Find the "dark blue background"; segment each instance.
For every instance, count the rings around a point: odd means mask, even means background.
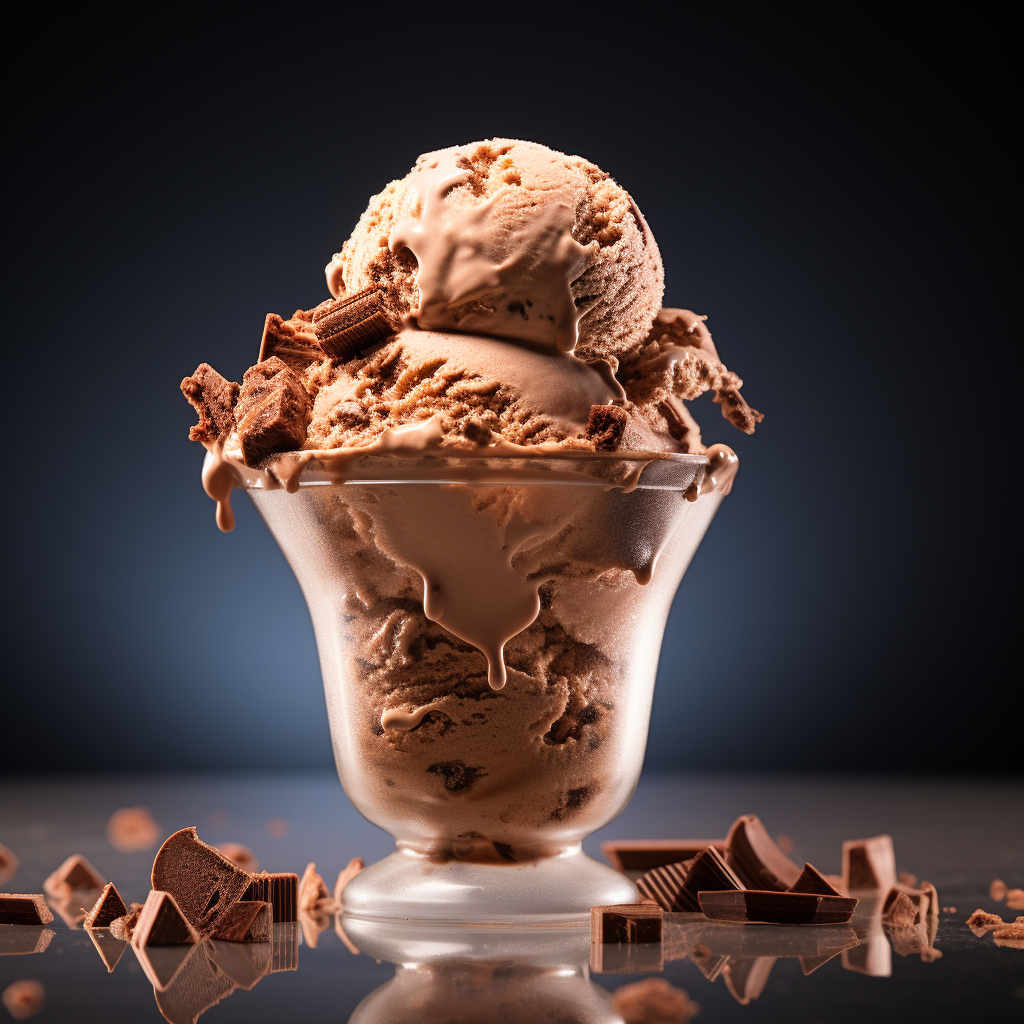
[[[710,403],[697,405],[709,439],[729,442],[742,456],[741,475],[685,579],[666,630],[647,763],[662,767],[873,770],[1020,770],[1006,737],[1009,531],[1000,496],[1014,468],[1009,352],[1019,286],[1010,264],[1010,152],[1000,55],[955,29],[774,24],[698,38],[685,25],[635,20],[596,54],[590,41],[552,31],[541,42],[481,30],[486,59],[467,41],[438,49],[409,24],[384,50],[339,26],[258,25],[263,41],[250,44],[211,27],[124,44],[95,30],[63,59],[25,64],[7,162],[17,175],[5,287],[8,547],[7,676],[0,703],[0,770],[309,767],[332,763],[313,632],[298,588],[275,544],[243,497],[235,533],[219,535],[199,479],[203,451],[186,439],[193,416],[177,385],[203,359],[236,380],[255,358],[265,312],[288,313],[324,298],[323,266],[351,230],[369,196],[406,171],[421,151],[495,135],[530,138],[595,161],[631,190],[660,242],[667,273],[666,303],[707,313],[718,348],[766,419],[751,439],[731,429]]]

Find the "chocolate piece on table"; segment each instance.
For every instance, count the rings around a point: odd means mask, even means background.
[[[43,883],[44,892],[53,898],[61,900],[71,897],[74,892],[85,890],[101,890],[107,882],[85,857],[78,855],[71,855]]]
[[[151,890],[140,914],[131,939],[133,945],[137,947],[182,945],[196,943],[200,937],[198,933],[189,922],[170,893]]]
[[[345,887],[365,865],[363,858],[357,858],[352,859],[344,869],[340,872],[334,888],[333,896],[338,910],[342,910],[342,894]]]
[[[704,915],[712,920],[739,922],[758,922],[782,924],[841,924],[849,922],[858,903],[856,898],[774,891],[743,890],[699,892],[699,902]]]
[[[996,902],[1002,902],[1006,897],[1008,890],[1007,884],[1000,879],[994,879],[989,888],[989,894],[991,899]]]
[[[660,943],[662,939],[663,912],[660,907],[649,904],[602,905],[591,908],[591,943]]]
[[[711,845],[724,855],[726,847],[724,839],[699,840],[626,840],[601,842],[601,851],[613,867],[622,872],[647,870],[692,859]]]
[[[643,896],[651,898],[667,912],[701,912],[697,894],[702,891],[743,889],[743,884],[714,847],[707,847],[691,861],[652,869],[637,880],[637,887]]]
[[[0,893],[0,924],[21,925],[32,925],[47,924],[53,920],[53,915],[42,894],[22,894]]]
[[[271,903],[274,923],[297,921],[299,877],[294,873],[274,873],[262,872],[252,876],[251,882],[240,898],[244,901],[265,901]]]
[[[19,861],[16,855],[0,842],[0,885],[4,884],[12,878],[17,872],[19,865]]]
[[[322,359],[323,353],[318,344],[316,335],[311,328],[309,322],[293,318],[287,322],[277,314],[267,314],[257,362],[261,362],[272,357],[277,357],[300,373],[309,365]]]
[[[250,990],[264,977],[271,972],[272,960],[272,947],[269,941],[239,943],[240,942],[211,941],[206,944],[206,952],[211,961],[239,988]]]
[[[922,917],[918,903],[910,898],[907,893],[894,889],[889,892],[891,898],[887,899],[883,912],[882,920],[895,928],[905,928],[913,926]]]
[[[722,972],[726,987],[735,1000],[741,1005],[747,1005],[762,994],[777,958],[773,956],[762,956],[760,957],[734,957],[729,959]]]
[[[615,405],[591,405],[585,436],[594,443],[597,451],[614,451],[618,449],[629,418],[625,410]]]
[[[115,919],[109,926],[111,935],[123,941],[130,941],[142,910],[143,904],[133,902],[125,916]]]
[[[152,872],[153,890],[169,892],[190,924],[203,934],[212,930],[221,914],[232,904],[238,900],[251,883],[251,876],[237,867],[213,848],[199,839],[194,826],[178,831],[168,838],[157,853]]]
[[[190,429],[189,436],[190,440],[211,444],[221,441],[230,433],[234,426],[234,407],[239,397],[239,384],[228,380],[206,363],[201,363],[192,375],[183,379],[180,386],[182,392],[199,416],[199,422]]]
[[[805,863],[804,869],[799,877],[788,891],[792,892],[836,896],[842,895],[828,880],[809,863]]]
[[[786,891],[800,878],[801,869],[781,851],[757,816],[752,814],[742,816],[733,824],[727,837],[728,852],[725,860],[746,889]]]
[[[978,908],[965,922],[975,935],[979,937],[984,935],[988,932],[1004,926],[1005,923],[1002,918],[998,915],[988,913]]]
[[[311,403],[302,381],[293,369],[277,357],[271,357],[249,368],[244,375],[236,411],[238,437],[246,465],[253,466],[273,453],[299,449],[304,443],[311,413]]]
[[[213,933],[214,938],[231,942],[269,942],[273,933],[273,913],[271,903],[263,901],[240,901],[235,903],[219,918]]]
[[[113,971],[129,944],[127,941],[114,937],[108,928],[99,928],[95,929],[89,928],[87,931],[109,974]]]
[[[259,872],[259,863],[252,850],[243,844],[228,842],[215,847],[219,852],[238,867],[251,874]]]
[[[53,930],[37,924],[38,925],[12,925],[0,927],[0,957],[6,956],[31,954],[45,951],[56,933]]]
[[[384,310],[383,293],[380,289],[370,288],[349,296],[345,296],[314,309],[313,326],[320,347],[328,356],[338,359],[347,359],[393,333],[394,329]]]
[[[104,887],[95,903],[85,916],[83,923],[86,928],[108,928],[112,921],[127,914],[128,910],[113,883],[107,883]]]
[[[891,836],[884,834],[866,839],[844,841],[842,848],[842,869],[843,889],[848,892],[855,890],[878,890],[887,891],[897,884],[897,877],[894,850]]]
[[[298,909],[312,914],[329,910],[333,910],[333,899],[322,878],[316,871],[315,862],[310,862],[307,866],[299,884],[298,897]]]
[[[106,825],[107,840],[120,852],[139,852],[151,849],[160,840],[161,830],[152,817],[150,809],[144,806],[120,808],[112,814]]]

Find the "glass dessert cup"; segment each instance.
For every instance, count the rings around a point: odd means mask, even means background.
[[[359,873],[344,891],[347,917],[497,925],[509,922],[573,926],[586,922],[590,906],[636,901],[637,890],[624,876],[584,855],[580,841],[618,815],[632,796],[641,770],[661,639],[674,592],[721,500],[720,490],[700,493],[708,460],[700,455],[630,458],[561,455],[368,457],[343,467],[311,461],[291,483],[292,493],[250,485],[248,493],[285,554],[307,599],[317,638],[336,762],[345,792],[363,816],[395,836],[397,851]]]

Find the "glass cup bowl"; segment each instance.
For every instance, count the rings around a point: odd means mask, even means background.
[[[604,458],[588,454],[578,457],[371,456],[348,468],[346,479],[313,461],[293,480],[292,493],[252,486],[247,491],[289,561],[307,600],[317,639],[336,763],[344,790],[360,813],[395,837],[397,851],[359,873],[344,891],[344,912],[353,917],[499,925],[508,921],[579,925],[594,905],[636,901],[637,890],[624,876],[584,855],[581,840],[619,815],[633,794],[642,764],[659,652],[669,607],[682,575],[721,501],[720,490],[700,493],[708,460],[694,454],[636,459]]]

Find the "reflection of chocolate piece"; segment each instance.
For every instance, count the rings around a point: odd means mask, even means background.
[[[316,309],[313,315],[313,327],[319,344],[323,352],[335,359],[346,359],[393,333],[393,329],[383,309],[383,293],[375,287],[326,303]]]
[[[151,975],[158,1009],[171,1024],[194,1024],[201,1015],[232,992],[235,986],[231,979],[213,963],[209,955],[209,943],[205,941],[194,946],[136,951],[145,969],[146,963],[143,957],[147,956],[154,962],[165,961],[168,969],[176,965],[176,969],[163,983],[158,985]]]
[[[334,888],[333,896],[338,911],[342,910],[342,894],[345,887],[365,865],[364,859],[356,857],[352,859],[344,869],[340,872]]]
[[[45,951],[55,934],[54,931],[42,925],[9,925],[0,928],[0,956],[22,955],[36,953]]]
[[[628,904],[591,907],[591,943],[660,943],[662,938],[663,911],[660,907],[647,904]]]
[[[277,357],[300,373],[311,363],[320,361],[324,356],[317,343],[317,339],[308,322],[294,318],[288,321],[276,314],[267,314],[265,322],[265,326],[257,361],[263,361],[273,356]]]
[[[615,989],[611,998],[614,1009],[626,1024],[656,1024],[661,1021],[673,1024],[686,1024],[701,1011],[700,1005],[692,1001],[684,990],[675,987],[663,978],[649,978]]]
[[[689,951],[690,958],[708,981],[714,981],[722,972],[728,962],[728,957],[714,952],[710,947],[701,942],[695,942]]]
[[[4,990],[0,999],[11,1017],[17,1020],[22,1020],[37,1014],[43,1009],[45,1002],[45,987],[36,979],[23,979],[12,983]]]
[[[238,867],[251,874],[259,871],[259,863],[252,850],[243,844],[228,842],[215,847],[221,854]]]
[[[141,806],[117,809],[108,821],[106,828],[107,839],[119,852],[138,852],[148,850],[158,842],[161,834],[160,828],[154,821],[148,807]],[[238,385],[233,385],[237,394]]]
[[[587,438],[592,441],[598,451],[615,451],[619,446],[629,418],[625,410],[617,406],[609,405],[591,405],[586,432]]]
[[[274,923],[297,921],[299,877],[294,873],[274,873],[262,872],[253,876],[250,884],[241,896],[243,901],[262,901],[271,903]]]
[[[926,924],[923,921],[915,925],[892,926],[886,923],[886,934],[892,946],[894,952],[901,956],[905,956],[921,953],[929,948]],[[899,903],[898,899],[894,902]]]
[[[88,934],[105,965],[109,974],[113,971],[129,944],[128,942],[114,937],[108,928],[101,928],[97,929],[87,929]]]
[[[840,924],[849,922],[858,903],[855,898],[772,891],[743,890],[699,892],[699,904],[706,917],[713,920],[737,922],[762,922],[782,924]]]
[[[879,931],[864,938],[857,946],[842,952],[842,968],[874,977],[890,977],[892,972],[891,963],[892,948],[884,933]]]
[[[47,906],[44,897],[40,894],[14,894],[2,893],[0,897],[0,924],[29,925],[47,924],[53,920],[53,914]]]
[[[14,853],[0,842],[0,885],[3,885],[15,875],[19,866],[19,861]]]
[[[988,932],[996,929],[1002,927],[1005,923],[1002,918],[998,915],[988,913],[978,908],[967,920],[966,924],[976,936],[983,936]]]
[[[106,883],[99,897],[85,916],[83,923],[86,928],[108,928],[112,921],[127,914],[128,910],[113,883]]]
[[[238,435],[245,463],[252,467],[272,453],[301,448],[304,442],[311,411],[310,401],[300,378],[289,366],[277,357],[272,357],[251,367],[244,375],[236,410]]]
[[[230,906],[218,920],[213,933],[214,938],[231,942],[269,942],[272,937],[273,927],[273,911],[270,903],[263,901],[239,901]]]
[[[647,871],[656,867],[673,864],[692,859],[712,845],[721,853],[726,852],[725,840],[636,840],[606,841],[601,844],[601,851],[615,869],[622,871]]]
[[[157,853],[152,872],[152,889],[170,893],[190,924],[201,932],[209,931],[223,912],[242,895],[251,882],[250,876],[221,855],[212,847],[198,839],[195,827],[189,827],[178,831],[168,838]]]
[[[897,884],[894,849],[891,836],[885,834],[866,839],[845,841],[842,847],[842,871],[843,887],[846,892],[854,890],[888,890]]]
[[[111,935],[124,941],[130,941],[142,910],[143,904],[133,902],[126,915],[111,922],[110,927]]]
[[[731,958],[722,970],[726,987],[735,1000],[742,1005],[747,1005],[762,994],[777,958],[771,956],[755,957]]]
[[[757,816],[752,814],[742,816],[733,824],[727,837],[728,854],[725,859],[745,888],[763,891],[767,890],[782,891],[789,890],[801,875],[801,869],[781,851]]]
[[[215,965],[239,988],[250,990],[264,977],[271,972],[272,956],[272,947],[269,941],[243,943],[222,941],[209,941],[206,947],[207,954]]]
[[[348,936],[344,928],[342,918],[341,912],[335,914],[335,933],[350,952],[354,955],[358,956],[360,952],[359,948],[354,944]]]
[[[842,951],[837,949],[835,952],[828,952],[814,956],[803,956],[799,958],[799,961],[803,975],[808,976],[825,964],[831,960]]]
[[[211,444],[222,441],[234,427],[233,409],[239,394],[239,383],[229,381],[206,363],[201,363],[192,376],[182,379],[180,386],[182,392],[199,416],[199,422],[190,428],[189,436],[190,440]]]
[[[181,945],[194,943],[199,940],[199,935],[186,918],[171,893],[151,890],[140,914],[132,936],[132,942],[136,947]]]
[[[272,961],[271,972],[276,973],[282,971],[298,970],[298,948],[299,926],[296,922],[289,922],[275,925],[273,932],[272,947]]]
[[[639,878],[636,884],[642,895],[652,899],[668,912],[701,912],[697,894],[702,891],[743,889],[743,884],[714,847],[707,847],[691,861],[652,869]]]
[[[74,892],[85,890],[98,890],[103,888],[106,881],[82,855],[71,855],[43,883],[44,892],[56,899],[62,900],[71,897]]]
[[[616,944],[592,943],[590,950],[590,968],[593,973],[639,973],[663,971],[662,947],[660,943],[644,943]]]
[[[147,978],[157,992],[161,992],[173,984],[186,961],[202,949],[202,942],[192,945],[138,947],[131,943],[132,949]]]
[[[789,890],[791,892],[834,896],[842,895],[827,879],[810,864],[806,863],[799,877]]]

